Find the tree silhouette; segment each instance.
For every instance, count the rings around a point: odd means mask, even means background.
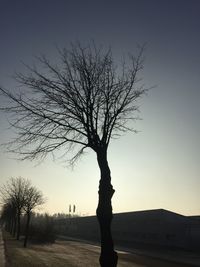
[[[39,191],[36,187],[30,186],[31,187],[27,188],[25,196],[25,200],[24,204],[23,209],[26,213],[27,217],[25,233],[24,246],[25,248],[27,245],[27,244],[29,233],[29,229],[31,216],[31,212],[37,207],[45,203],[45,200],[41,191]]]
[[[27,219],[25,232],[24,247],[28,246],[27,245],[28,238],[29,232],[29,228],[31,216],[31,212],[38,206],[44,204],[45,200],[41,191],[40,191],[35,187],[31,185],[31,181],[21,177],[16,178],[12,178],[5,184],[0,188],[0,195],[3,206],[1,214],[1,218],[6,224],[6,229],[15,236],[16,230],[17,225],[17,238],[19,241],[20,233],[21,219],[21,215],[25,212]]]
[[[4,185],[0,188],[1,199],[2,199],[6,206],[8,205],[16,212],[12,214],[15,215],[14,222],[14,236],[15,234],[16,224],[17,226],[17,239],[18,241],[20,237],[21,223],[21,214],[22,214],[25,203],[25,201],[26,193],[30,185],[30,181],[27,180],[21,177],[17,177],[19,178],[12,178]]]
[[[16,214],[17,214],[15,205],[14,204],[12,200],[8,201],[10,202],[3,203],[1,211],[1,215],[0,217],[1,221],[5,224],[5,228],[7,232],[8,231],[14,236],[15,236],[16,228],[16,223],[17,219]]]
[[[111,199],[115,191],[111,183],[111,174],[107,159],[107,151],[111,138],[118,136],[125,131],[136,131],[129,127],[128,121],[137,119],[138,106],[137,101],[146,91],[139,83],[138,75],[143,66],[143,48],[139,48],[138,56],[130,56],[128,61],[124,61],[118,68],[115,64],[111,49],[106,50],[102,47],[98,47],[93,43],[84,48],[79,42],[71,45],[70,49],[59,50],[59,54],[61,62],[60,66],[52,64],[45,56],[37,57],[37,63],[45,68],[38,70],[38,67],[26,65],[28,74],[17,73],[16,80],[21,84],[21,91],[13,93],[8,90],[1,88],[1,93],[9,99],[12,103],[0,109],[13,115],[14,119],[11,124],[17,131],[17,135],[15,140],[9,144],[9,151],[18,153],[22,159],[42,159],[50,153],[53,153],[62,148],[65,154],[69,153],[73,153],[69,163],[73,163],[83,153],[86,148],[90,148],[96,153],[98,164],[100,169],[99,200],[96,213],[100,227],[101,239],[101,246],[100,265],[109,267],[117,266],[117,253],[115,252],[111,233],[112,211]]]

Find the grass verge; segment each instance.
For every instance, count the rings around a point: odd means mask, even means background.
[[[94,267],[99,266],[98,261],[98,250],[90,252],[84,244],[80,247],[77,242],[67,241],[59,241],[54,244],[47,244],[43,245],[29,244],[27,248],[23,248],[23,242],[15,240],[10,234],[4,231],[3,235],[5,243],[6,267],[56,267],[84,267]]]
[[[6,267],[73,267],[99,267],[99,262],[98,260],[100,252],[100,248],[99,247],[81,242],[72,241],[68,240],[57,241],[53,244],[47,244],[43,245],[35,244],[28,244],[27,248],[23,248],[23,242],[15,240],[10,234],[4,231],[3,235],[5,243]],[[173,267],[194,266],[190,265],[178,264],[167,261],[151,258],[153,257],[140,256],[136,254],[132,254],[119,252],[118,254],[119,258],[118,267],[142,267],[146,266],[153,267]]]

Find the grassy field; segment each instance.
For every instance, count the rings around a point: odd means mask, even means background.
[[[22,242],[16,240],[12,237],[5,231],[3,235],[5,242],[6,258],[7,262],[6,267],[64,267],[99,267],[99,263],[98,259],[99,257],[100,251],[99,247],[73,241],[58,241],[53,244],[39,245],[33,244],[29,244],[27,248],[24,248]],[[119,267],[139,267],[144,265],[133,264],[129,262],[129,259],[122,259],[126,254],[122,254],[120,258]]]
[[[17,241],[6,232],[3,233],[5,244],[6,262],[6,267],[72,267],[99,267],[99,263],[98,260],[100,252],[100,247],[80,242],[66,240],[64,241],[57,241],[53,244],[40,245],[32,244],[28,244],[27,248],[23,247],[23,241]],[[176,264],[171,262],[163,261],[158,259],[154,259],[150,257],[140,256],[139,255],[121,252],[118,252],[119,259],[118,263],[118,267],[178,267],[189,266],[191,265]]]
[[[5,244],[5,248],[6,258],[7,262],[6,267],[65,267],[99,267],[99,262],[98,260],[100,252],[100,248],[99,247],[83,243],[72,241],[57,241],[53,244],[39,245],[33,244],[29,244],[27,248],[23,248],[23,244],[22,241],[17,241],[6,232],[3,233]],[[147,266],[136,262],[138,261],[135,257],[136,263],[134,263],[132,257],[128,256],[131,254],[119,253],[119,258],[118,267],[138,267]]]
[[[10,236],[9,234],[4,232],[4,238],[6,246],[6,255],[7,263],[6,267],[42,267],[46,266],[53,267],[67,267],[65,266],[72,267],[76,266],[78,267],[89,266],[93,267],[98,266],[98,251],[90,251],[89,256],[87,249],[84,245],[80,248],[76,242],[66,242],[68,241],[57,242],[51,245],[50,244],[46,245],[30,245],[26,248],[23,248],[22,242],[17,241]]]

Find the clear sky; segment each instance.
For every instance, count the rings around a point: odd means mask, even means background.
[[[199,136],[200,130],[200,25],[200,0],[128,0],[124,1],[120,0],[89,0],[58,1],[44,0],[0,0],[0,85],[15,91],[16,85],[11,77],[15,70],[22,70],[21,60],[29,64],[33,63],[33,56],[44,52],[53,62],[57,60],[55,45],[61,47],[68,46],[71,41],[79,40],[86,43],[93,39],[99,44],[112,47],[117,59],[128,52],[135,53],[136,44],[147,42],[145,68],[143,75],[146,86],[157,85],[142,99],[140,108],[142,120],[137,122],[134,127],[141,132],[137,134],[129,133],[117,140],[113,140],[110,146],[108,158],[112,175],[112,183],[117,192],[113,197],[113,211],[118,212],[162,208],[186,215],[200,214],[200,164],[199,160],[200,142]],[[57,212],[68,212],[68,204],[75,204],[80,215],[94,215],[98,199],[98,190],[99,172],[95,154],[91,151],[79,161],[73,170],[66,167],[64,162],[53,162],[51,158],[47,158],[42,164],[35,166],[34,162],[20,162],[13,159],[1,147],[0,156],[0,185],[10,177],[20,176],[31,179],[32,183],[43,191],[48,200],[42,211]],[[5,114],[0,113],[0,138],[2,143],[9,139],[13,134],[11,130],[7,129],[7,118]],[[0,104],[5,100],[0,99]]]

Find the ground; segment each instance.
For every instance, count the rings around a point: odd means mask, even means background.
[[[91,244],[87,244],[82,242],[66,240],[62,241],[57,241],[53,244],[39,245],[33,244],[29,244],[28,248],[23,248],[23,243],[15,240],[9,234],[4,232],[5,245],[6,251],[6,256],[7,262],[6,267],[56,267],[99,267],[98,259],[100,251],[99,247]],[[119,251],[119,262],[118,267],[176,267],[193,266],[189,265],[178,264],[153,258],[125,252]]]

